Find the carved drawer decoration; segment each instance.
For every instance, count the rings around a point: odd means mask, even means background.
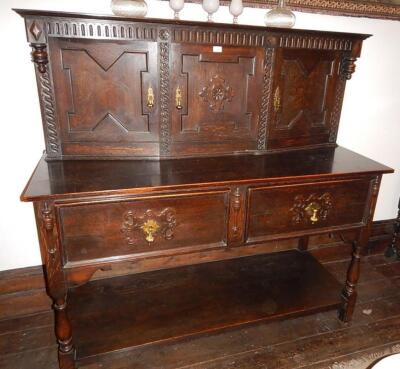
[[[330,193],[325,193],[319,196],[318,194],[313,193],[307,197],[300,195],[296,196],[294,200],[294,204],[290,211],[293,214],[292,221],[295,224],[304,223],[308,223],[315,224],[321,221],[325,221],[327,218],[333,206],[333,199]]]
[[[125,213],[123,217],[123,221],[121,231],[125,236],[126,242],[130,245],[134,245],[139,238],[144,238],[149,244],[153,243],[158,236],[167,240],[171,240],[174,236],[174,229],[176,225],[176,211],[172,208],[167,208],[158,213],[158,214],[149,209],[142,215],[137,215],[132,211],[130,210]]]
[[[287,237],[289,235],[303,234],[305,231],[316,232],[320,229],[334,229],[338,227],[347,227],[352,228],[363,225],[365,221],[365,205],[368,199],[370,188],[370,181],[363,179],[282,185],[253,188],[249,189],[247,222],[246,231],[246,242],[261,241]]]

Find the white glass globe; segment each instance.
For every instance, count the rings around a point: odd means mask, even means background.
[[[147,13],[147,3],[143,0],[111,0],[111,8],[112,12],[116,15],[126,16],[139,17],[144,17]]]
[[[202,5],[203,9],[208,13],[208,21],[210,22],[214,21],[212,19],[212,14],[216,12],[218,10],[219,6],[219,0],[203,0]]]
[[[174,17],[175,19],[179,19],[179,12],[183,9],[184,5],[184,0],[170,0],[169,3],[170,8],[173,10],[174,10]]]
[[[242,14],[243,10],[243,5],[242,0],[232,0],[230,4],[229,9],[230,12],[233,16],[233,23],[237,23],[238,21],[238,16],[240,16]]]
[[[266,25],[270,27],[291,28],[295,25],[296,18],[293,12],[285,6],[285,0],[279,0],[278,7],[275,8],[266,13],[264,20]]]

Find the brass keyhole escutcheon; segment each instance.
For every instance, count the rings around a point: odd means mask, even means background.
[[[280,90],[279,86],[278,86],[275,91],[273,101],[274,111],[277,112],[279,111],[281,107],[281,103]]]
[[[150,243],[154,242],[154,236],[160,227],[160,226],[155,220],[151,219],[150,219],[146,221],[141,227],[146,237],[146,241],[147,241]]]
[[[182,105],[182,91],[180,87],[178,86],[176,90],[175,98],[176,102],[176,109],[181,110],[183,108]]]
[[[311,202],[305,209],[305,210],[310,217],[310,220],[312,224],[314,224],[318,222],[319,220],[318,212],[320,211],[321,207],[318,203],[314,202]]]
[[[155,99],[154,96],[154,92],[151,86],[148,88],[147,95],[147,107],[151,109],[152,108],[154,107],[154,103]]]

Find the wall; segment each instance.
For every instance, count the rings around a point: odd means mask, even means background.
[[[39,158],[44,147],[39,108],[33,67],[30,61],[29,48],[26,42],[23,21],[11,8],[32,8],[97,13],[109,13],[109,0],[0,0],[0,32],[2,43],[2,55],[0,59],[1,81],[0,97],[2,116],[1,120],[0,155],[2,173],[1,188],[2,198],[0,216],[0,270],[22,267],[40,264],[40,257],[33,214],[32,205],[19,202],[19,196]],[[300,13],[296,13],[297,19],[296,27],[313,29],[370,33],[375,36],[366,41],[361,58],[357,64],[357,71],[347,86],[338,139],[339,144],[382,162],[396,169],[400,169],[400,131],[397,127],[399,123],[400,91],[400,74],[397,67],[400,57],[399,37],[400,33],[400,22],[357,18],[328,16]],[[376,220],[395,218],[397,201],[400,191],[400,173],[384,177],[375,216]],[[149,17],[171,17],[172,13],[167,2],[149,0]],[[246,8],[240,19],[240,23],[262,25],[265,10]],[[182,19],[205,20],[206,15],[199,5],[186,4],[182,14]],[[226,7],[221,7],[215,17],[216,22],[231,22],[231,17]]]

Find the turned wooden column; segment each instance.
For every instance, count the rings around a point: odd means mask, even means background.
[[[62,257],[55,216],[53,203],[48,202],[35,203],[35,211],[38,228],[42,259],[45,269],[46,286],[48,295],[52,298],[55,315],[55,331],[58,347],[59,369],[75,369],[75,351],[72,340],[72,329],[67,310],[67,293],[68,291],[64,276],[62,265]]]
[[[400,200],[399,198],[398,207],[398,212],[397,217],[394,223],[393,235],[392,238],[391,243],[388,247],[385,253],[386,258],[387,257],[397,257],[397,259],[400,259],[400,246],[399,242],[400,230]]]
[[[354,311],[355,305],[357,298],[357,293],[356,286],[359,279],[360,273],[360,266],[361,258],[362,246],[359,240],[353,242],[353,250],[351,262],[348,270],[346,279],[345,286],[342,292],[342,306],[339,311],[339,317],[341,321],[347,322],[351,320]]]
[[[363,254],[363,250],[367,247],[371,231],[374,213],[381,180],[381,176],[378,176],[371,180],[370,189],[370,195],[368,215],[366,217],[365,221],[366,225],[361,229],[356,240],[353,243],[352,256],[349,268],[348,268],[346,281],[342,293],[342,305],[338,313],[340,321],[347,322],[351,321],[353,315],[357,297],[357,291],[356,287],[360,274],[360,269],[361,257]]]

